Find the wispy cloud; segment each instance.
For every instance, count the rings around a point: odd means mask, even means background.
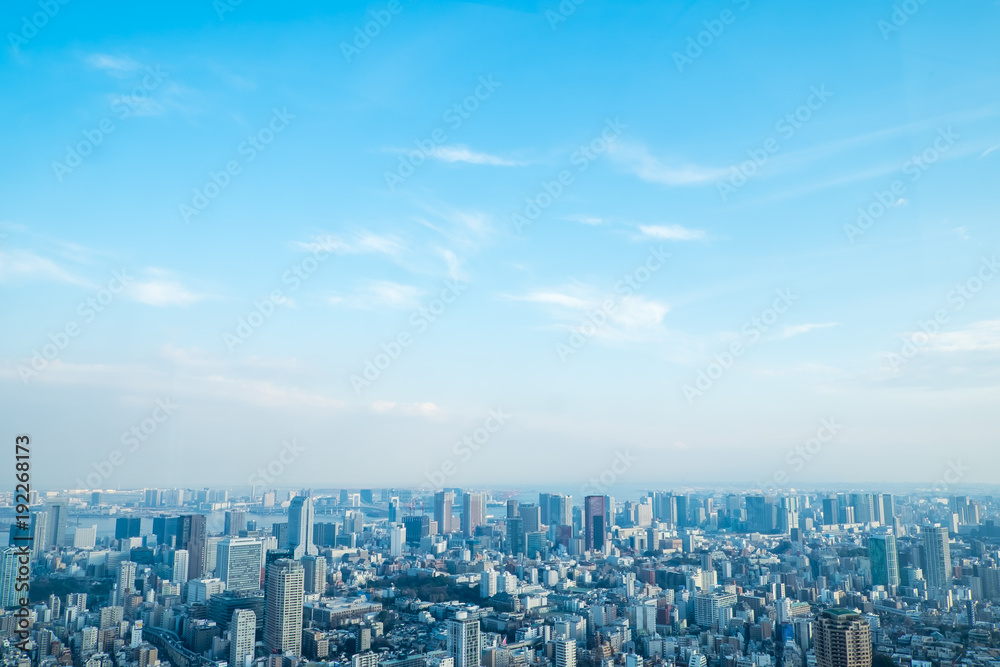
[[[639,229],[643,236],[650,238],[661,240],[671,240],[678,241],[703,239],[705,236],[705,231],[686,228],[680,225],[674,224],[672,225],[640,225]]]
[[[330,304],[359,309],[386,308],[395,309],[411,309],[419,306],[423,290],[413,286],[396,283],[389,281],[373,281],[357,293],[348,296],[336,295],[330,298]]]
[[[78,285],[90,285],[87,281],[75,275],[52,260],[28,250],[20,249],[0,250],[0,282],[5,282],[11,279],[21,278],[59,282]]]
[[[455,146],[437,146],[429,152],[430,156],[442,161],[452,163],[466,163],[479,165],[502,166],[523,166],[525,162],[516,161],[485,153],[474,151],[465,146],[459,145]]]
[[[440,417],[444,415],[444,411],[438,406],[431,402],[401,403],[390,401],[376,401],[370,405],[372,411],[379,414],[397,414],[406,416],[427,417]]]
[[[207,298],[209,295],[194,293],[176,280],[153,279],[146,281],[139,281],[129,285],[125,292],[128,297],[143,304],[160,307],[171,306],[187,306]]]
[[[107,72],[112,75],[119,76],[132,72],[140,68],[140,64],[128,57],[116,56],[105,54],[92,54],[86,57],[86,62],[93,67]]]
[[[609,145],[608,152],[612,159],[643,180],[669,186],[688,186],[712,183],[728,174],[727,169],[707,167],[689,164],[667,164],[650,154],[648,148],[642,145],[614,142]]]
[[[786,325],[778,339],[786,339],[813,331],[813,330],[834,327],[840,324],[833,321],[829,323],[809,323],[797,325]]]
[[[937,333],[930,336],[927,345],[928,350],[944,352],[966,352],[1000,350],[1000,320],[987,320],[974,323],[965,329],[961,330]]]
[[[404,247],[401,241],[393,236],[376,234],[363,230],[354,233],[346,240],[334,234],[324,234],[316,236],[309,242],[295,242],[293,246],[304,251],[313,252],[325,251],[340,254],[362,254],[377,253],[389,255],[397,255]]]

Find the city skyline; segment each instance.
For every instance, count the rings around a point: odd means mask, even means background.
[[[960,468],[962,482],[983,484],[999,459],[991,435],[996,429],[1000,233],[990,214],[1000,155],[995,5],[953,7],[922,2],[911,16],[887,2],[778,10],[747,0],[704,5],[576,6],[528,2],[421,5],[402,0],[393,8],[359,4],[260,7],[244,3],[175,2],[168,15],[143,9],[98,20],[71,2],[34,27],[35,2],[16,2],[0,69],[8,114],[8,158],[0,168],[0,282],[9,318],[0,353],[0,396],[6,423],[60,455],[35,460],[35,485],[65,489],[103,469],[100,487],[252,484],[256,472],[278,459],[290,486],[383,483],[417,488],[442,475],[447,485],[587,483],[628,453],[634,462],[621,481],[764,482],[779,474],[795,485],[939,480]],[[377,474],[369,475],[368,453],[380,452]]]

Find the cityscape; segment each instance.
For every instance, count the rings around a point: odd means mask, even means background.
[[[167,3],[61,0],[3,0],[0,15],[0,436],[9,448],[0,466],[0,667],[1000,667],[1000,48],[1000,1],[843,0],[833,3],[736,0],[173,0]]]
[[[244,497],[219,489],[151,489],[33,494],[30,524],[13,523],[0,564],[4,666],[183,667],[343,665],[353,667],[837,667],[961,665],[993,667],[1000,655],[1000,497],[939,494],[649,491],[636,498],[445,489],[431,493],[401,489],[271,490]],[[30,561],[31,600],[22,606],[17,572]]]

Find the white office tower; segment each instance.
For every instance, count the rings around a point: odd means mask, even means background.
[[[572,639],[559,639],[555,641],[555,667],[576,667],[576,641]]]
[[[634,611],[636,633],[640,635],[652,635],[656,633],[656,613],[657,615],[656,599],[652,600],[647,600],[635,606]]]
[[[395,523],[391,525],[390,534],[390,555],[395,558],[402,556],[402,551],[404,539],[404,526],[400,523]]]
[[[447,647],[448,655],[454,659],[454,667],[479,667],[481,659],[480,623],[478,619],[469,619],[467,612],[458,611],[454,620],[449,620],[447,630]]]
[[[94,549],[96,545],[97,529],[97,525],[93,525],[89,528],[77,527],[74,533],[73,547],[79,549]]]
[[[189,604],[201,602],[207,602],[211,596],[222,593],[225,589],[225,585],[220,578],[208,578],[191,580],[188,584],[186,603]]]
[[[227,537],[218,542],[216,561],[216,572],[228,591],[254,591],[260,589],[261,564],[263,556],[263,546],[261,540],[253,538]]]
[[[313,499],[308,495],[301,495],[293,498],[289,506],[288,521],[288,534],[286,548],[293,550],[293,559],[297,560],[306,555],[318,555],[318,549],[314,543],[314,506]]]
[[[119,573],[117,585],[117,595],[116,604],[122,605],[126,597],[135,592],[135,584],[137,568],[137,563],[130,561],[121,561],[119,568]]]
[[[379,663],[378,654],[368,651],[368,652],[357,654],[352,657],[351,667],[377,667]]]
[[[182,585],[186,583],[188,579],[188,574],[189,552],[185,549],[177,549],[174,553],[174,555],[171,580]]]
[[[267,588],[265,598],[265,616],[264,641],[268,653],[282,653],[290,652],[297,657],[301,655],[301,644],[303,623],[304,569],[300,562],[289,559],[278,559],[269,565],[267,575]]]
[[[144,626],[143,620],[139,619],[134,621],[131,632],[130,647],[134,648],[139,646],[143,640],[142,636],[143,624]]]
[[[230,648],[229,661],[230,667],[246,667],[253,659],[254,653],[256,622],[256,613],[250,609],[235,609],[230,624]]]
[[[948,528],[944,526],[936,525],[922,529],[925,561],[924,574],[927,580],[928,588],[932,590],[936,599],[951,588],[951,561]]]
[[[500,577],[498,572],[494,570],[490,570],[482,572],[480,582],[480,597],[487,598],[497,595]]]

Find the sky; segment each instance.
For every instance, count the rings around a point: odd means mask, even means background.
[[[728,482],[769,489],[828,483],[911,482],[945,485],[992,482],[1000,417],[1000,230],[996,219],[1000,150],[1000,55],[995,48],[1000,3],[909,0],[775,6],[753,0],[690,2],[344,2],[178,1],[167,10],[122,3],[6,2],[0,80],[4,156],[0,163],[0,410],[5,438],[32,436],[35,488],[126,488],[146,486],[535,486],[550,483],[588,493],[644,483],[655,489]]]

